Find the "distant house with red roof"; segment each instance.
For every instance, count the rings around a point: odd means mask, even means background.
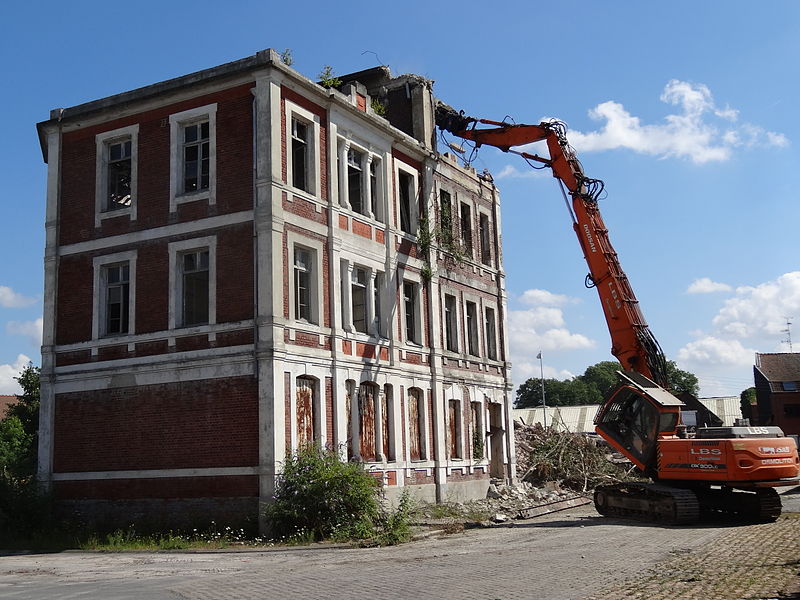
[[[757,353],[754,369],[754,378],[756,390],[758,410],[758,425],[777,425],[787,434],[800,435],[800,353]]]
[[[5,418],[7,409],[9,406],[17,402],[17,397],[14,395],[0,395],[0,419]]]

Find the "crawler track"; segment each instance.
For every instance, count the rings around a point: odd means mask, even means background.
[[[670,524],[685,524],[695,522],[699,518],[700,508],[697,496],[693,491],[656,484],[640,483],[624,483],[596,488],[594,498],[596,510],[602,515],[636,519],[651,522]]]

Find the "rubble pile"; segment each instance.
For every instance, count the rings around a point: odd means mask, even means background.
[[[614,456],[607,447],[598,445],[595,440],[584,435],[544,428],[541,424],[527,425],[518,421],[515,424],[515,436],[518,480],[523,482],[535,485],[543,485],[547,482],[556,481],[564,488],[585,492],[600,484],[627,480],[635,477],[629,463],[614,460]]]

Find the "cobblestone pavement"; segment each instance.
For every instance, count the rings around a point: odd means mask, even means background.
[[[0,598],[11,600],[34,599],[227,599],[377,598],[542,599],[695,598],[767,598],[782,590],[800,569],[800,514],[787,514],[774,524],[743,526],[715,522],[680,528],[631,523],[598,517],[591,507],[582,507],[526,521],[388,548],[366,549],[342,548],[292,548],[270,551],[130,553],[111,554],[78,552],[0,557]]]

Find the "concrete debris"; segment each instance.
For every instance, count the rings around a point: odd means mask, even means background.
[[[492,522],[497,523],[502,523],[510,521],[510,517],[502,513],[496,513],[491,518]]]

